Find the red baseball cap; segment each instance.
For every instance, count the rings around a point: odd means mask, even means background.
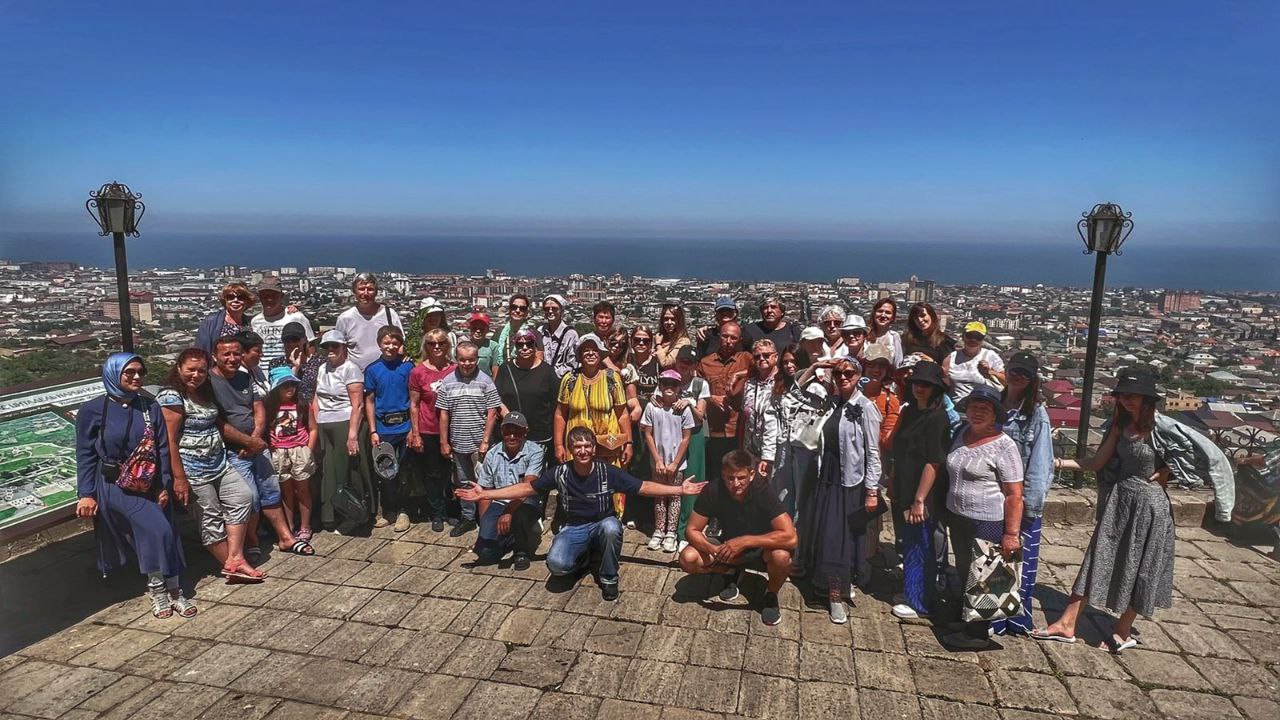
[[[492,325],[488,315],[482,312],[472,312],[468,317],[467,325],[469,326],[478,321],[487,326]]]

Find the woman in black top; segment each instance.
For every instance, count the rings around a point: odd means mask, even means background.
[[[950,432],[948,420],[943,404],[944,383],[938,364],[918,363],[908,381],[910,401],[902,408],[893,444],[894,472],[892,485],[895,534],[902,539],[905,602],[894,605],[891,613],[900,618],[926,617],[933,611],[936,595],[937,568],[934,533],[940,529],[938,518],[946,492],[946,475],[943,467],[949,447]]]
[[[544,458],[549,463],[553,462],[554,455],[551,441],[553,430],[553,417],[559,386],[559,380],[552,366],[539,358],[540,340],[537,332],[532,327],[524,327],[516,333],[513,341],[515,358],[501,365],[494,379],[502,404],[500,411],[503,416],[512,411],[518,411],[524,414],[529,424],[528,441],[537,443],[544,448]]]
[[[904,358],[914,353],[923,353],[940,365],[943,358],[955,351],[956,340],[943,332],[937,311],[929,303],[919,302],[912,306],[909,313],[906,333],[901,337],[902,353]]]

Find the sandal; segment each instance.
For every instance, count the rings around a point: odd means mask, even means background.
[[[280,550],[298,555],[309,556],[315,555],[314,548],[306,541],[298,538],[291,546],[287,547],[281,546]]]
[[[1069,636],[1059,633],[1052,633],[1044,629],[1033,629],[1030,633],[1031,637],[1036,640],[1057,642],[1067,644],[1074,644],[1078,640],[1073,636]]]
[[[176,596],[170,595],[172,609],[177,612],[180,617],[185,618],[192,618],[197,614],[198,610],[193,601],[186,597],[182,591],[178,590]]]
[[[157,587],[149,587],[148,592],[152,605],[152,613],[154,617],[161,619],[169,619],[173,614],[173,609],[168,591],[162,585]]]
[[[1114,654],[1119,654],[1138,645],[1137,639],[1133,637],[1122,639],[1117,635],[1113,634],[1110,638],[1101,645],[1099,649],[1108,649]]]
[[[297,539],[308,543],[313,538],[313,534],[312,530],[308,528],[305,528],[298,531],[295,536]]]
[[[256,546],[252,547],[246,547],[244,550],[244,555],[247,561],[252,565],[256,566],[261,560],[262,556],[262,552],[260,548]]]
[[[261,582],[266,579],[266,574],[256,569],[246,562],[237,566],[225,565],[222,570],[222,575],[230,581],[238,580],[248,582]]]

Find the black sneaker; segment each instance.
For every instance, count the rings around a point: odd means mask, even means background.
[[[516,553],[514,557],[513,568],[517,571],[521,571],[529,569],[530,565],[530,559],[528,555],[524,553]]]
[[[601,584],[602,599],[606,601],[616,601],[619,595],[619,588],[618,583],[614,583],[610,584]]]
[[[473,521],[469,520],[463,520],[453,527],[449,534],[452,537],[459,537],[477,528],[477,524]]]
[[[443,532],[445,525],[444,521],[441,519],[432,519],[431,522],[431,528],[433,532]]]
[[[781,620],[781,616],[777,594],[772,592],[766,592],[764,596],[763,605],[761,612],[761,618],[764,624],[768,626],[774,626],[779,624]]]
[[[726,583],[724,587],[720,592],[718,596],[721,601],[726,602],[730,602],[738,598],[740,594],[739,585],[742,579],[742,572],[740,571],[732,576],[725,575]]]

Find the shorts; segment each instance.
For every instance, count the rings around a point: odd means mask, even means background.
[[[202,545],[208,546],[227,540],[226,526],[247,524],[252,510],[255,494],[242,476],[232,467],[228,466],[221,476],[207,483],[191,486],[191,495],[188,509],[199,527]]]
[[[270,452],[270,458],[271,464],[278,476],[280,482],[293,481],[308,481],[314,473],[315,469],[314,459],[309,447],[305,445],[295,447],[275,449]]]
[[[228,452],[228,461],[235,470],[250,483],[255,495],[254,510],[279,507],[282,503],[278,476],[266,452],[249,458],[242,458],[233,452]]]

